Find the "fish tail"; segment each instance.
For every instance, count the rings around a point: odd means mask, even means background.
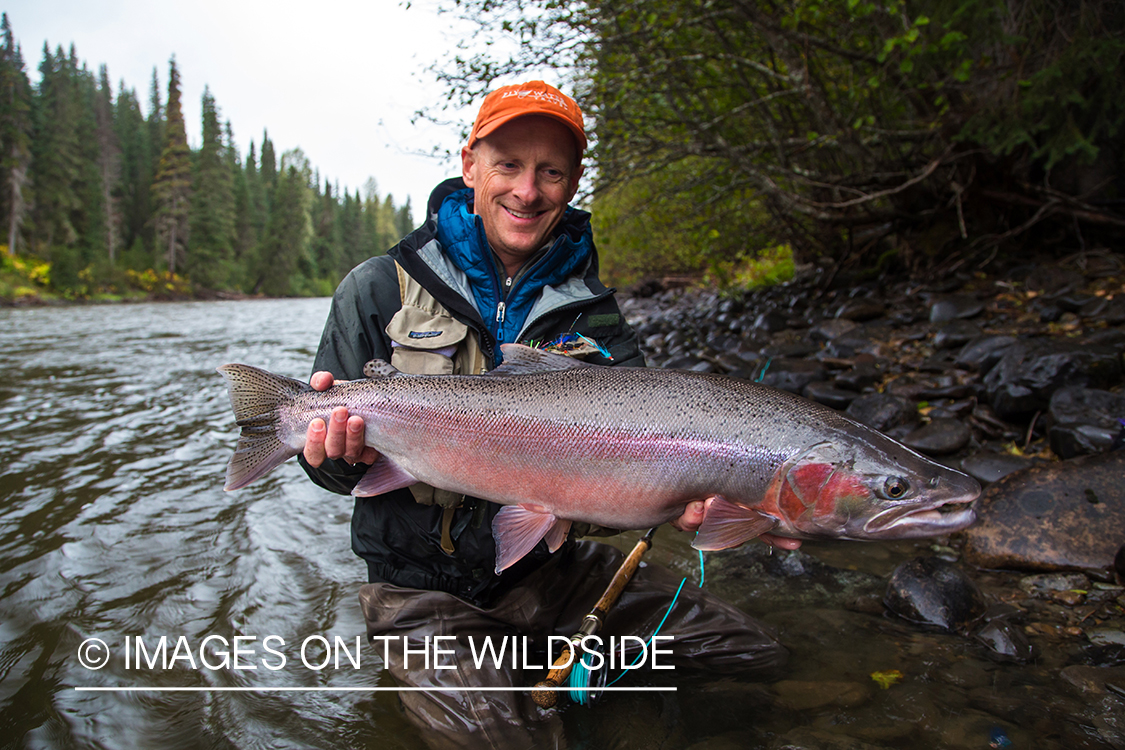
[[[228,364],[216,368],[226,379],[232,408],[241,432],[235,452],[228,464],[224,490],[237,490],[249,484],[301,451],[282,442],[279,437],[280,406],[292,401],[299,393],[311,390],[310,386],[302,382],[243,364]]]

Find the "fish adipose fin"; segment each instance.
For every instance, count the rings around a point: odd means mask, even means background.
[[[563,370],[593,367],[593,365],[571,357],[550,353],[521,344],[502,344],[500,348],[503,354],[503,361],[500,366],[487,373],[490,377],[523,375],[552,372]]]
[[[716,496],[708,506],[704,519],[692,544],[694,548],[705,551],[725,549],[735,547],[772,530],[778,523],[777,519],[754,510],[731,502],[720,496]]]
[[[228,464],[224,490],[237,490],[249,484],[301,451],[281,442],[277,436],[280,404],[292,400],[299,393],[312,390],[308,384],[246,365],[238,364],[226,364],[216,369],[227,381],[229,397],[238,424],[242,429],[235,452]]]
[[[412,485],[418,480],[381,453],[375,461],[353,489],[351,495],[358,497],[367,497],[381,494]]]
[[[492,528],[496,546],[496,574],[515,563],[533,549],[541,539],[546,538],[550,551],[555,552],[565,540],[571,525],[571,521],[558,519],[551,513],[534,509],[525,505],[517,505],[503,507],[493,519]]]

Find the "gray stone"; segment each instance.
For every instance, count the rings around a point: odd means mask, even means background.
[[[986,568],[1004,568],[1034,571],[1089,571],[1106,575],[1125,536],[1125,450],[1037,466],[1011,474],[988,488],[977,502],[978,522],[966,530],[965,559],[971,563]]]
[[[957,452],[967,444],[971,438],[971,430],[959,420],[938,418],[904,436],[901,442],[917,451],[930,455],[947,455]]]

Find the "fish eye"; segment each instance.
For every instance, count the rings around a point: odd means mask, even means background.
[[[901,499],[909,492],[910,488],[909,483],[904,479],[900,477],[887,477],[884,483],[883,488],[884,495],[889,499],[894,500]]]

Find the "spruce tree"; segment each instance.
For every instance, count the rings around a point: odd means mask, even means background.
[[[2,215],[7,219],[8,255],[15,255],[20,236],[20,231],[28,206],[27,186],[31,155],[31,89],[20,47],[15,41],[7,14],[0,15],[0,32],[3,36],[0,52],[0,189],[2,197]]]
[[[277,182],[277,165],[274,147],[268,136],[268,132],[264,131],[262,141],[259,171],[267,204],[272,200],[272,194]]]
[[[114,105],[107,67],[103,63],[99,72],[99,83],[95,101],[97,160],[102,204],[104,208],[104,219],[105,240],[109,263],[113,265],[116,259],[116,252],[120,244],[120,229],[121,215],[119,210],[120,184],[122,165],[122,153],[114,126]]]
[[[166,255],[168,270],[174,273],[179,266],[177,261],[186,257],[191,195],[191,164],[180,100],[180,80],[174,57],[170,61],[169,85],[164,126],[164,142],[153,184],[157,238]]]
[[[151,258],[148,254],[152,247],[150,222],[151,206],[151,188],[153,177],[153,145],[150,139],[150,130],[134,91],[126,88],[122,80],[115,104],[114,125],[121,152],[121,178],[117,205],[120,216],[121,246],[130,251],[129,262],[139,270],[151,265]]]
[[[54,54],[45,43],[39,70],[41,78],[34,108],[31,179],[35,187],[35,206],[33,215],[36,228],[35,250],[43,257],[51,258],[55,247],[73,246],[78,238],[70,213],[80,204],[75,188],[78,178],[80,154],[77,131],[79,97],[69,72],[66,55],[60,46]]]
[[[209,288],[228,287],[233,273],[231,266],[235,229],[235,207],[231,167],[217,107],[208,87],[202,97],[202,144],[196,158],[190,217],[191,243],[185,269],[193,281]]]
[[[283,296],[293,293],[293,283],[298,280],[298,271],[301,264],[308,261],[308,253],[311,230],[308,212],[309,191],[306,177],[294,166],[290,166],[278,175],[272,210],[264,237],[261,242],[255,283],[252,291],[274,296]]]

